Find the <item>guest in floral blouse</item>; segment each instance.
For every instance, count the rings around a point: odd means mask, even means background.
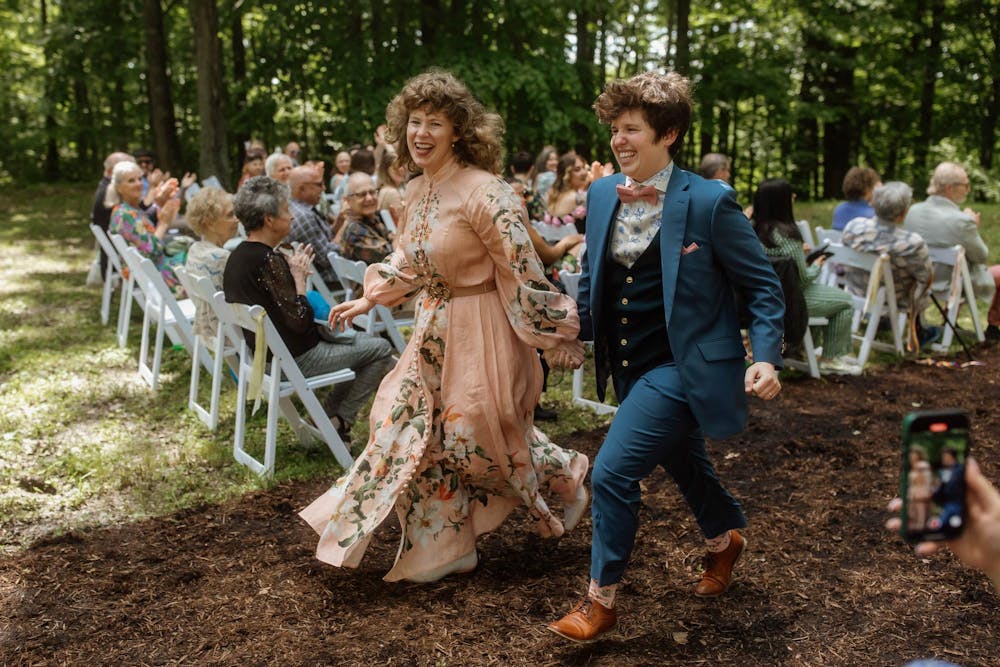
[[[230,252],[222,246],[236,235],[238,222],[233,210],[232,195],[218,188],[207,187],[198,191],[187,205],[186,218],[188,225],[202,238],[189,248],[185,267],[192,276],[210,278],[216,291],[223,289],[223,274]],[[210,305],[192,294],[196,308],[194,327],[195,333],[207,341],[216,335],[218,322]]]
[[[548,212],[543,219],[546,223],[558,225],[574,223],[581,234],[584,230],[586,217],[586,189],[590,181],[590,171],[583,159],[574,153],[567,153],[559,160],[554,183],[548,194],[547,201]]]
[[[106,206],[113,208],[109,228],[109,232],[120,234],[128,244],[136,248],[141,255],[150,259],[160,272],[167,286],[177,295],[183,292],[173,268],[184,264],[185,254],[170,256],[166,254],[164,239],[179,209],[180,200],[171,195],[158,210],[155,224],[141,207],[143,185],[141,168],[134,162],[125,161],[115,165],[105,200]],[[177,181],[171,178],[173,191],[177,192]]]
[[[388,135],[405,167],[423,173],[409,184],[404,215],[405,225],[396,250],[382,263],[368,267],[363,297],[333,307],[330,324],[341,327],[377,304],[392,306],[416,296],[415,330],[395,369],[385,379],[371,408],[369,444],[350,470],[300,515],[321,535],[316,556],[332,565],[357,567],[376,528],[394,511],[402,526],[401,547],[386,580],[435,581],[451,573],[471,571],[477,564],[476,537],[501,525],[513,508],[526,508],[543,536],[559,536],[576,524],[588,503],[583,483],[588,457],[555,445],[533,425],[532,413],[541,389],[541,370],[535,348],[545,349],[559,365],[583,361],[575,303],[548,283],[527,234],[524,204],[501,177],[502,120],[486,110],[451,73],[433,69],[410,80],[387,107]],[[547,491],[565,503],[562,521],[554,514],[542,494]]]
[[[372,177],[364,172],[355,172],[349,176],[345,188],[345,197],[348,207],[345,213],[345,221],[340,244],[342,255],[346,258],[371,264],[383,261],[393,250],[391,234],[378,216],[377,207],[377,191]]]

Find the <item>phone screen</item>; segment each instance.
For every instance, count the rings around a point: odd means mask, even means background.
[[[951,539],[961,532],[965,519],[965,465],[969,449],[969,437],[967,417],[962,413],[937,413],[911,416],[904,428],[904,462],[901,482],[903,503],[903,532],[906,539],[913,542]]]

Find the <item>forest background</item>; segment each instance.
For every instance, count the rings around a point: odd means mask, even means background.
[[[704,152],[719,151],[734,157],[734,184],[745,198],[761,178],[789,177],[801,198],[838,198],[843,175],[852,164],[870,164],[886,179],[909,181],[920,199],[934,162],[950,158],[967,165],[977,199],[1000,201],[996,148],[1000,101],[1000,4],[992,0],[537,0],[297,0],[0,0],[0,180],[0,184],[99,179],[103,156],[114,150],[155,149],[160,165],[176,174],[190,169],[232,185],[239,173],[244,142],[255,137],[273,148],[294,139],[301,142],[306,159],[331,159],[336,149],[356,142],[369,143],[390,98],[407,78],[434,64],[451,69],[507,121],[507,151],[536,150],[548,142],[602,161],[610,158],[605,131],[597,124],[590,107],[606,80],[653,68],[672,68],[693,78],[698,102],[692,128],[678,162],[691,167]]]

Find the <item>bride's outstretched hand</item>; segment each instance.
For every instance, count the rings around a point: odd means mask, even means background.
[[[331,309],[329,317],[329,325],[331,329],[339,329],[342,331],[351,326],[355,317],[362,315],[370,311],[373,307],[374,303],[364,297],[360,298],[338,304]]]

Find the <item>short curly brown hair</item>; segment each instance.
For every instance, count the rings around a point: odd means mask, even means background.
[[[858,200],[871,193],[876,184],[881,180],[879,174],[873,169],[869,167],[859,167],[855,166],[850,168],[843,179],[842,188],[846,199],[851,200]]]
[[[388,105],[386,111],[387,128],[386,139],[396,147],[398,165],[409,171],[419,172],[420,168],[414,163],[406,142],[406,128],[411,111],[422,110],[442,113],[455,125],[455,133],[460,137],[454,146],[455,153],[461,163],[481,168],[494,174],[501,174],[503,167],[503,152],[502,143],[504,124],[499,115],[488,111],[471,93],[463,83],[448,71],[438,68],[433,68],[410,79]]]
[[[645,72],[624,80],[612,80],[606,84],[603,92],[596,100],[594,108],[600,122],[609,124],[626,111],[641,110],[646,121],[654,129],[656,141],[662,138],[672,129],[676,129],[678,133],[676,139],[669,149],[670,155],[675,155],[682,147],[684,138],[690,126],[693,105],[690,80],[674,71],[663,74],[655,72]]]

